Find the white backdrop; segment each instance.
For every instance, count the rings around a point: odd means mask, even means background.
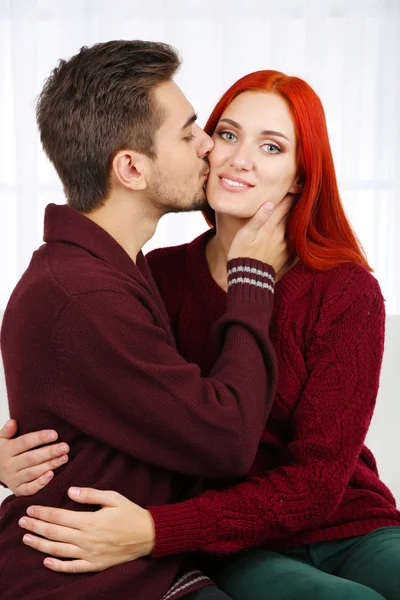
[[[184,62],[178,81],[198,112],[201,125],[223,91],[239,77],[253,70],[272,68],[303,77],[316,89],[325,106],[340,186],[346,209],[363,244],[386,297],[388,314],[400,314],[400,277],[394,238],[400,229],[399,181],[396,177],[400,167],[400,119],[399,115],[400,79],[400,0],[105,0],[0,0],[0,308],[4,308],[15,284],[28,263],[32,252],[41,243],[44,206],[50,202],[64,203],[64,198],[56,174],[41,150],[36,129],[34,107],[45,78],[60,57],[69,57],[82,46],[109,39],[136,38],[167,41],[180,49]],[[164,218],[148,248],[187,241],[206,228],[201,216],[191,214]]]
[[[170,42],[179,49],[185,61],[177,80],[199,113],[199,123],[203,124],[219,96],[239,77],[254,70],[273,68],[302,77],[312,85],[324,103],[339,181],[345,206],[383,289],[389,314],[400,315],[400,275],[395,243],[400,227],[399,179],[400,167],[400,0],[112,0],[0,0],[0,315],[16,282],[27,265],[32,252],[41,242],[44,206],[50,202],[64,203],[62,191],[55,172],[41,151],[35,124],[35,100],[45,79],[60,57],[69,57],[82,46],[110,39],[137,38]],[[371,445],[382,467],[382,474],[400,499],[396,437],[399,419],[398,397],[399,377],[400,317],[391,317],[381,393],[371,433]],[[199,214],[164,217],[148,248],[188,241],[206,228]],[[7,406],[0,364],[0,423],[6,420]]]

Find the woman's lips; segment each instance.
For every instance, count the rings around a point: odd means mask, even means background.
[[[247,191],[254,186],[246,182],[240,178],[226,176],[224,175],[219,175],[218,177],[221,187],[226,190],[231,192],[238,193]]]

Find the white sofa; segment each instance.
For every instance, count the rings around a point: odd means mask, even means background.
[[[398,448],[397,436],[399,435],[400,421],[400,316],[388,316],[386,327],[386,342],[380,389],[375,413],[367,439],[367,443],[375,455],[382,479],[391,488],[400,506],[400,454]],[[8,410],[3,370],[0,359],[0,423],[3,424],[8,419]],[[7,491],[0,488],[0,501],[6,496]],[[0,313],[0,323],[2,315]]]

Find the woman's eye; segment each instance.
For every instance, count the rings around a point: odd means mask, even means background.
[[[237,139],[235,135],[231,132],[227,131],[222,131],[218,133],[219,136],[226,141],[231,142],[237,141]]]
[[[188,142],[192,141],[195,137],[193,134],[190,134],[190,135],[183,138],[184,140]]]
[[[280,153],[281,151],[281,149],[277,145],[269,143],[265,143],[267,144],[263,144],[262,148],[264,148],[267,153],[275,154],[276,153]]]

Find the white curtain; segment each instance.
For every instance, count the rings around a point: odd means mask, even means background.
[[[199,113],[199,123],[204,124],[208,113],[224,90],[239,77],[253,70],[272,68],[303,77],[319,94],[325,107],[341,192],[348,215],[366,250],[386,298],[388,313],[400,314],[400,279],[396,243],[400,230],[399,175],[400,169],[400,0],[111,0],[0,0],[0,309],[4,308],[15,284],[28,263],[32,252],[41,242],[44,207],[50,202],[64,203],[63,193],[55,172],[44,156],[39,144],[35,120],[35,101],[45,79],[60,57],[69,57],[82,46],[111,39],[132,38],[166,41],[180,49],[184,63],[177,80]],[[206,228],[200,214],[164,217],[148,248],[188,241]]]

